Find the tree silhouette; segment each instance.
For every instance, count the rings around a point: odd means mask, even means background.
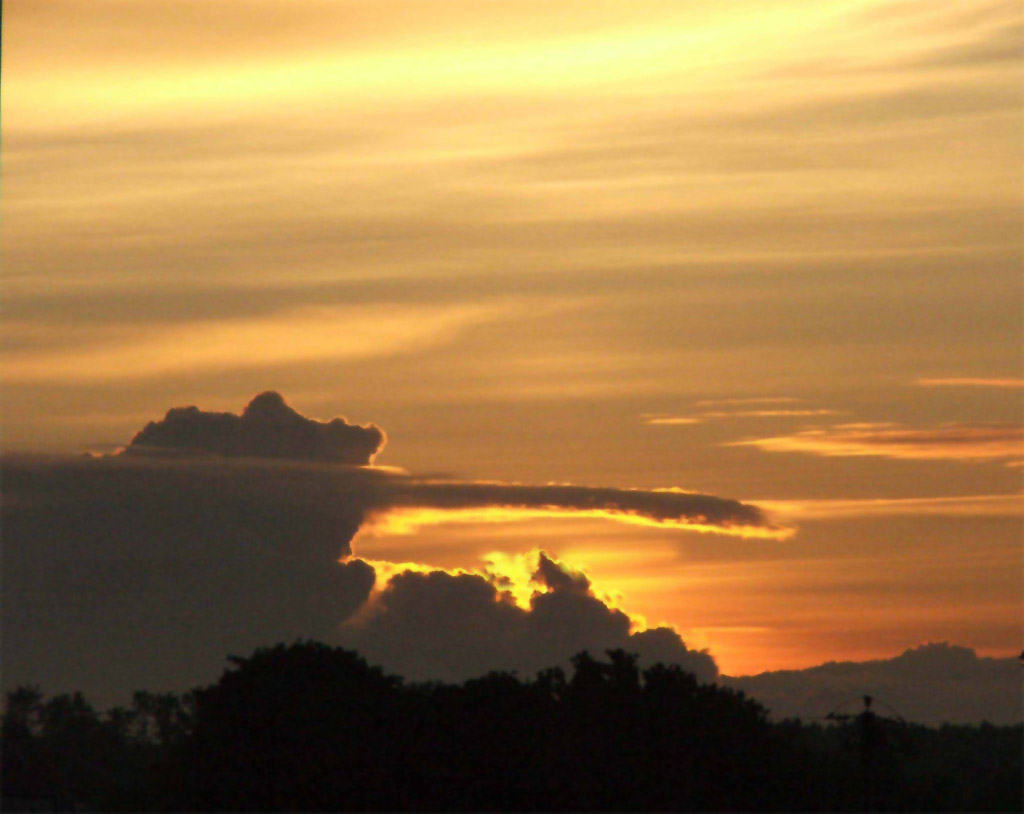
[[[400,811],[667,811],[858,811],[863,805],[857,750],[848,747],[860,734],[856,720],[829,726],[769,722],[765,709],[739,692],[702,683],[675,665],[638,669],[636,656],[621,650],[607,652],[607,661],[582,652],[572,658],[570,672],[554,667],[529,680],[498,671],[459,685],[436,683],[408,684],[369,665],[357,653],[312,642],[258,649],[250,657],[230,657],[230,667],[216,683],[183,696],[138,692],[131,706],[99,715],[77,693],[46,700],[36,687],[8,693],[2,730],[4,810],[16,810],[26,798],[48,797],[50,808],[82,806],[95,810],[300,811],[377,810]],[[877,803],[893,810],[1021,810],[1021,727],[903,727],[900,751],[879,743],[874,753],[892,767]]]

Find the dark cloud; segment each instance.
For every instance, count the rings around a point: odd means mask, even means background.
[[[126,457],[70,459],[8,456],[2,459],[3,678],[5,687],[37,682],[49,693],[80,689],[102,707],[124,701],[134,689],[179,690],[210,680],[223,669],[225,656],[277,641],[316,638],[354,646],[391,669],[414,678],[458,678],[502,668],[526,673],[560,662],[573,652],[623,647],[646,660],[676,662],[708,681],[717,673],[711,656],[689,650],[674,631],[662,628],[630,634],[630,618],[593,595],[586,576],[545,553],[532,571],[537,591],[524,608],[512,601],[508,581],[476,574],[400,572],[376,595],[374,568],[357,558],[341,563],[369,507],[381,512],[392,494],[400,491],[404,506],[419,487],[415,478],[372,469],[311,462]],[[885,661],[825,665],[813,669],[723,680],[752,694],[780,716],[821,716],[846,700],[868,692],[893,705],[908,719],[1003,722],[1020,719],[1019,666],[1010,659],[982,659],[968,649],[934,645]],[[439,492],[428,482],[427,501],[457,508],[457,494],[487,485],[450,483]],[[491,497],[520,489],[538,496],[548,487],[489,486]]]
[[[352,539],[367,520],[398,511],[422,510],[441,516],[462,510],[509,511],[520,509],[603,516],[730,532],[780,533],[756,507],[707,495],[573,486],[539,486],[429,480],[371,467],[338,465],[339,457],[354,455],[347,439],[355,431],[366,459],[382,437],[378,430],[309,421],[296,414],[274,393],[256,397],[241,417],[183,409],[138,433],[126,455],[91,458],[5,456],[2,460],[4,684],[39,683],[48,691],[83,690],[102,705],[123,700],[135,689],[183,689],[217,675],[226,654],[295,638],[327,638],[366,603],[374,584],[374,570],[363,561],[338,562],[352,555]],[[536,570],[535,583],[542,588],[529,612],[502,603],[502,592],[482,577],[399,575],[388,589],[368,625],[384,637],[366,645],[405,654],[399,662],[411,675],[440,677],[479,666],[484,672],[507,663],[538,668],[586,647],[597,651],[629,642],[629,618],[590,595],[588,578],[544,555]]]
[[[378,515],[405,509],[460,510],[499,508],[577,513],[594,512],[670,525],[714,527],[724,532],[768,536],[781,536],[788,530],[772,525],[760,508],[733,500],[674,489],[650,490],[593,487],[564,484],[528,485],[416,478],[394,474],[372,478],[338,472],[325,478],[334,482],[343,499],[353,502],[360,513],[370,511]],[[241,414],[206,412],[195,407],[173,408],[161,422],[151,422],[135,436],[123,453],[127,455],[217,456],[325,462],[366,466],[384,443],[384,434],[378,427],[351,425],[339,417],[327,423],[306,419],[286,404],[280,393],[266,392],[255,397]]]
[[[222,456],[326,461],[351,465],[368,465],[386,441],[384,433],[375,426],[350,425],[342,418],[321,422],[304,417],[287,405],[279,393],[268,391],[254,397],[239,416],[229,413],[204,412],[194,406],[170,409],[162,421],[150,423],[134,437],[125,452],[129,454],[158,452],[207,453]]]
[[[543,551],[539,553],[538,568],[531,579],[553,591],[566,591],[584,593],[589,591],[591,583],[584,573],[572,570],[560,563],[550,558]]]
[[[706,682],[714,680],[719,672],[710,654],[689,650],[675,631],[665,628],[630,634],[631,619],[623,612],[609,607],[589,591],[587,577],[542,553],[538,573],[547,574],[546,591],[534,593],[529,608],[518,607],[511,595],[480,574],[409,571],[395,575],[366,611],[340,627],[338,642],[357,649],[371,661],[414,680],[436,679],[459,681],[495,670],[514,670],[525,676],[547,667],[567,663],[568,657],[585,648],[595,655],[619,647],[638,654],[643,665],[661,661],[680,665]]]
[[[102,706],[124,701],[135,689],[180,690],[211,679],[223,668],[225,655],[273,642],[307,638],[329,639],[339,624],[363,605],[373,585],[373,569],[358,560],[341,565],[337,559],[352,554],[352,539],[370,511],[377,517],[391,506],[489,506],[494,501],[542,506],[560,505],[569,517],[575,507],[601,507],[679,516],[679,510],[718,508],[714,499],[697,496],[582,488],[424,482],[392,472],[320,462],[136,455],[99,458],[3,457],[3,660],[5,687],[37,682],[50,692],[80,689]],[[586,594],[586,578],[551,560],[539,569],[537,582],[554,592],[539,595],[531,613],[496,602],[497,590],[481,578],[400,576],[382,605],[391,613],[371,624],[383,640],[364,639],[369,653],[404,653],[397,663],[411,675],[444,677],[479,666],[482,672],[500,666],[539,667],[587,647],[595,651],[628,643],[628,618]],[[452,608],[436,618],[424,613],[448,600]],[[735,504],[746,523],[754,508]],[[424,625],[431,636],[413,636]]]
[[[237,546],[307,561],[333,561],[352,552],[349,543],[363,521],[363,511],[383,474],[370,470],[286,461],[228,461],[207,458],[155,459],[146,457],[62,458],[8,456],[3,459],[3,477],[5,553],[20,546],[38,545],[37,540],[69,540],[84,553],[104,554],[114,550],[134,551],[146,546],[182,558],[205,556]]]
[[[681,528],[696,528],[741,536],[786,537],[792,530],[773,524],[759,507],[734,500],[673,489],[649,490],[552,484],[532,485],[393,477],[384,484],[371,509],[384,516],[397,515],[400,524],[415,525],[446,522],[445,512],[452,512],[450,519],[458,519],[460,512],[470,511],[507,510],[509,520],[516,520],[516,513],[548,513],[567,516],[601,516],[632,522]]]
[[[180,690],[209,680],[223,669],[225,655],[278,641],[324,637],[368,597],[374,574],[363,564],[339,564],[362,518],[354,500],[332,500],[336,489],[311,466],[114,458],[95,460],[3,460],[3,674],[5,688],[33,682],[52,692],[80,689],[102,706],[125,701],[135,689]],[[354,475],[349,480],[352,493],[360,491]]]
[[[648,664],[662,663],[667,664],[677,664],[693,674],[703,681],[713,681],[718,674],[718,668],[712,656],[705,650],[699,651],[688,649],[678,633],[670,628],[663,626],[633,633],[630,637],[627,648],[639,655],[641,663]]]
[[[931,643],[910,649],[892,659],[857,662],[830,662],[810,669],[767,672],[754,676],[721,678],[721,683],[744,691],[766,706],[775,718],[800,717],[808,720],[822,718],[835,709],[858,712],[862,695],[872,695],[894,709],[906,720],[924,723],[975,723],[986,721],[996,724],[1018,724],[1024,719],[1020,688],[1021,668],[1017,658],[979,658],[973,649],[944,643]]]

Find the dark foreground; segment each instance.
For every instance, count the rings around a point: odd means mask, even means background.
[[[183,696],[137,693],[132,706],[98,715],[80,695],[44,699],[31,688],[8,694],[3,724],[3,810],[182,811],[494,810],[509,811],[665,810],[670,811],[1022,811],[1022,727],[912,727],[868,715],[837,725],[771,724],[763,707],[731,690],[700,684],[688,673],[660,665],[640,672],[630,654],[612,651],[606,663],[582,653],[574,658],[572,676],[553,668],[528,681],[503,673],[456,685],[409,685],[374,668],[353,652],[310,643],[259,650],[248,658],[236,658],[218,683]]]

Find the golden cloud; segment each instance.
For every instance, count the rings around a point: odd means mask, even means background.
[[[767,452],[791,452],[827,456],[873,456],[907,460],[933,460],[982,461],[1018,458],[1024,455],[1024,426],[1005,424],[945,424],[932,428],[909,428],[887,423],[854,423],[802,430],[790,435],[770,437],[731,442],[728,446],[754,446]]]

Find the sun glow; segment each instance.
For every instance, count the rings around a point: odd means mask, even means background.
[[[513,553],[498,550],[489,552],[479,558],[479,565],[472,567],[443,567],[414,561],[396,562],[383,559],[358,558],[374,569],[376,578],[367,607],[356,616],[356,621],[371,612],[375,601],[396,576],[406,573],[428,574],[440,572],[453,576],[473,576],[483,578],[497,589],[497,601],[505,601],[510,599],[521,609],[529,611],[533,599],[540,593],[549,592],[549,588],[534,578],[543,550],[536,548],[525,552]],[[623,592],[598,586],[591,581],[590,592],[610,608],[620,611],[630,618],[632,632],[648,629],[648,623],[644,616],[627,611],[622,605],[624,597]],[[561,562],[564,566],[584,575],[590,580],[590,575],[585,568],[578,568],[575,557]]]

